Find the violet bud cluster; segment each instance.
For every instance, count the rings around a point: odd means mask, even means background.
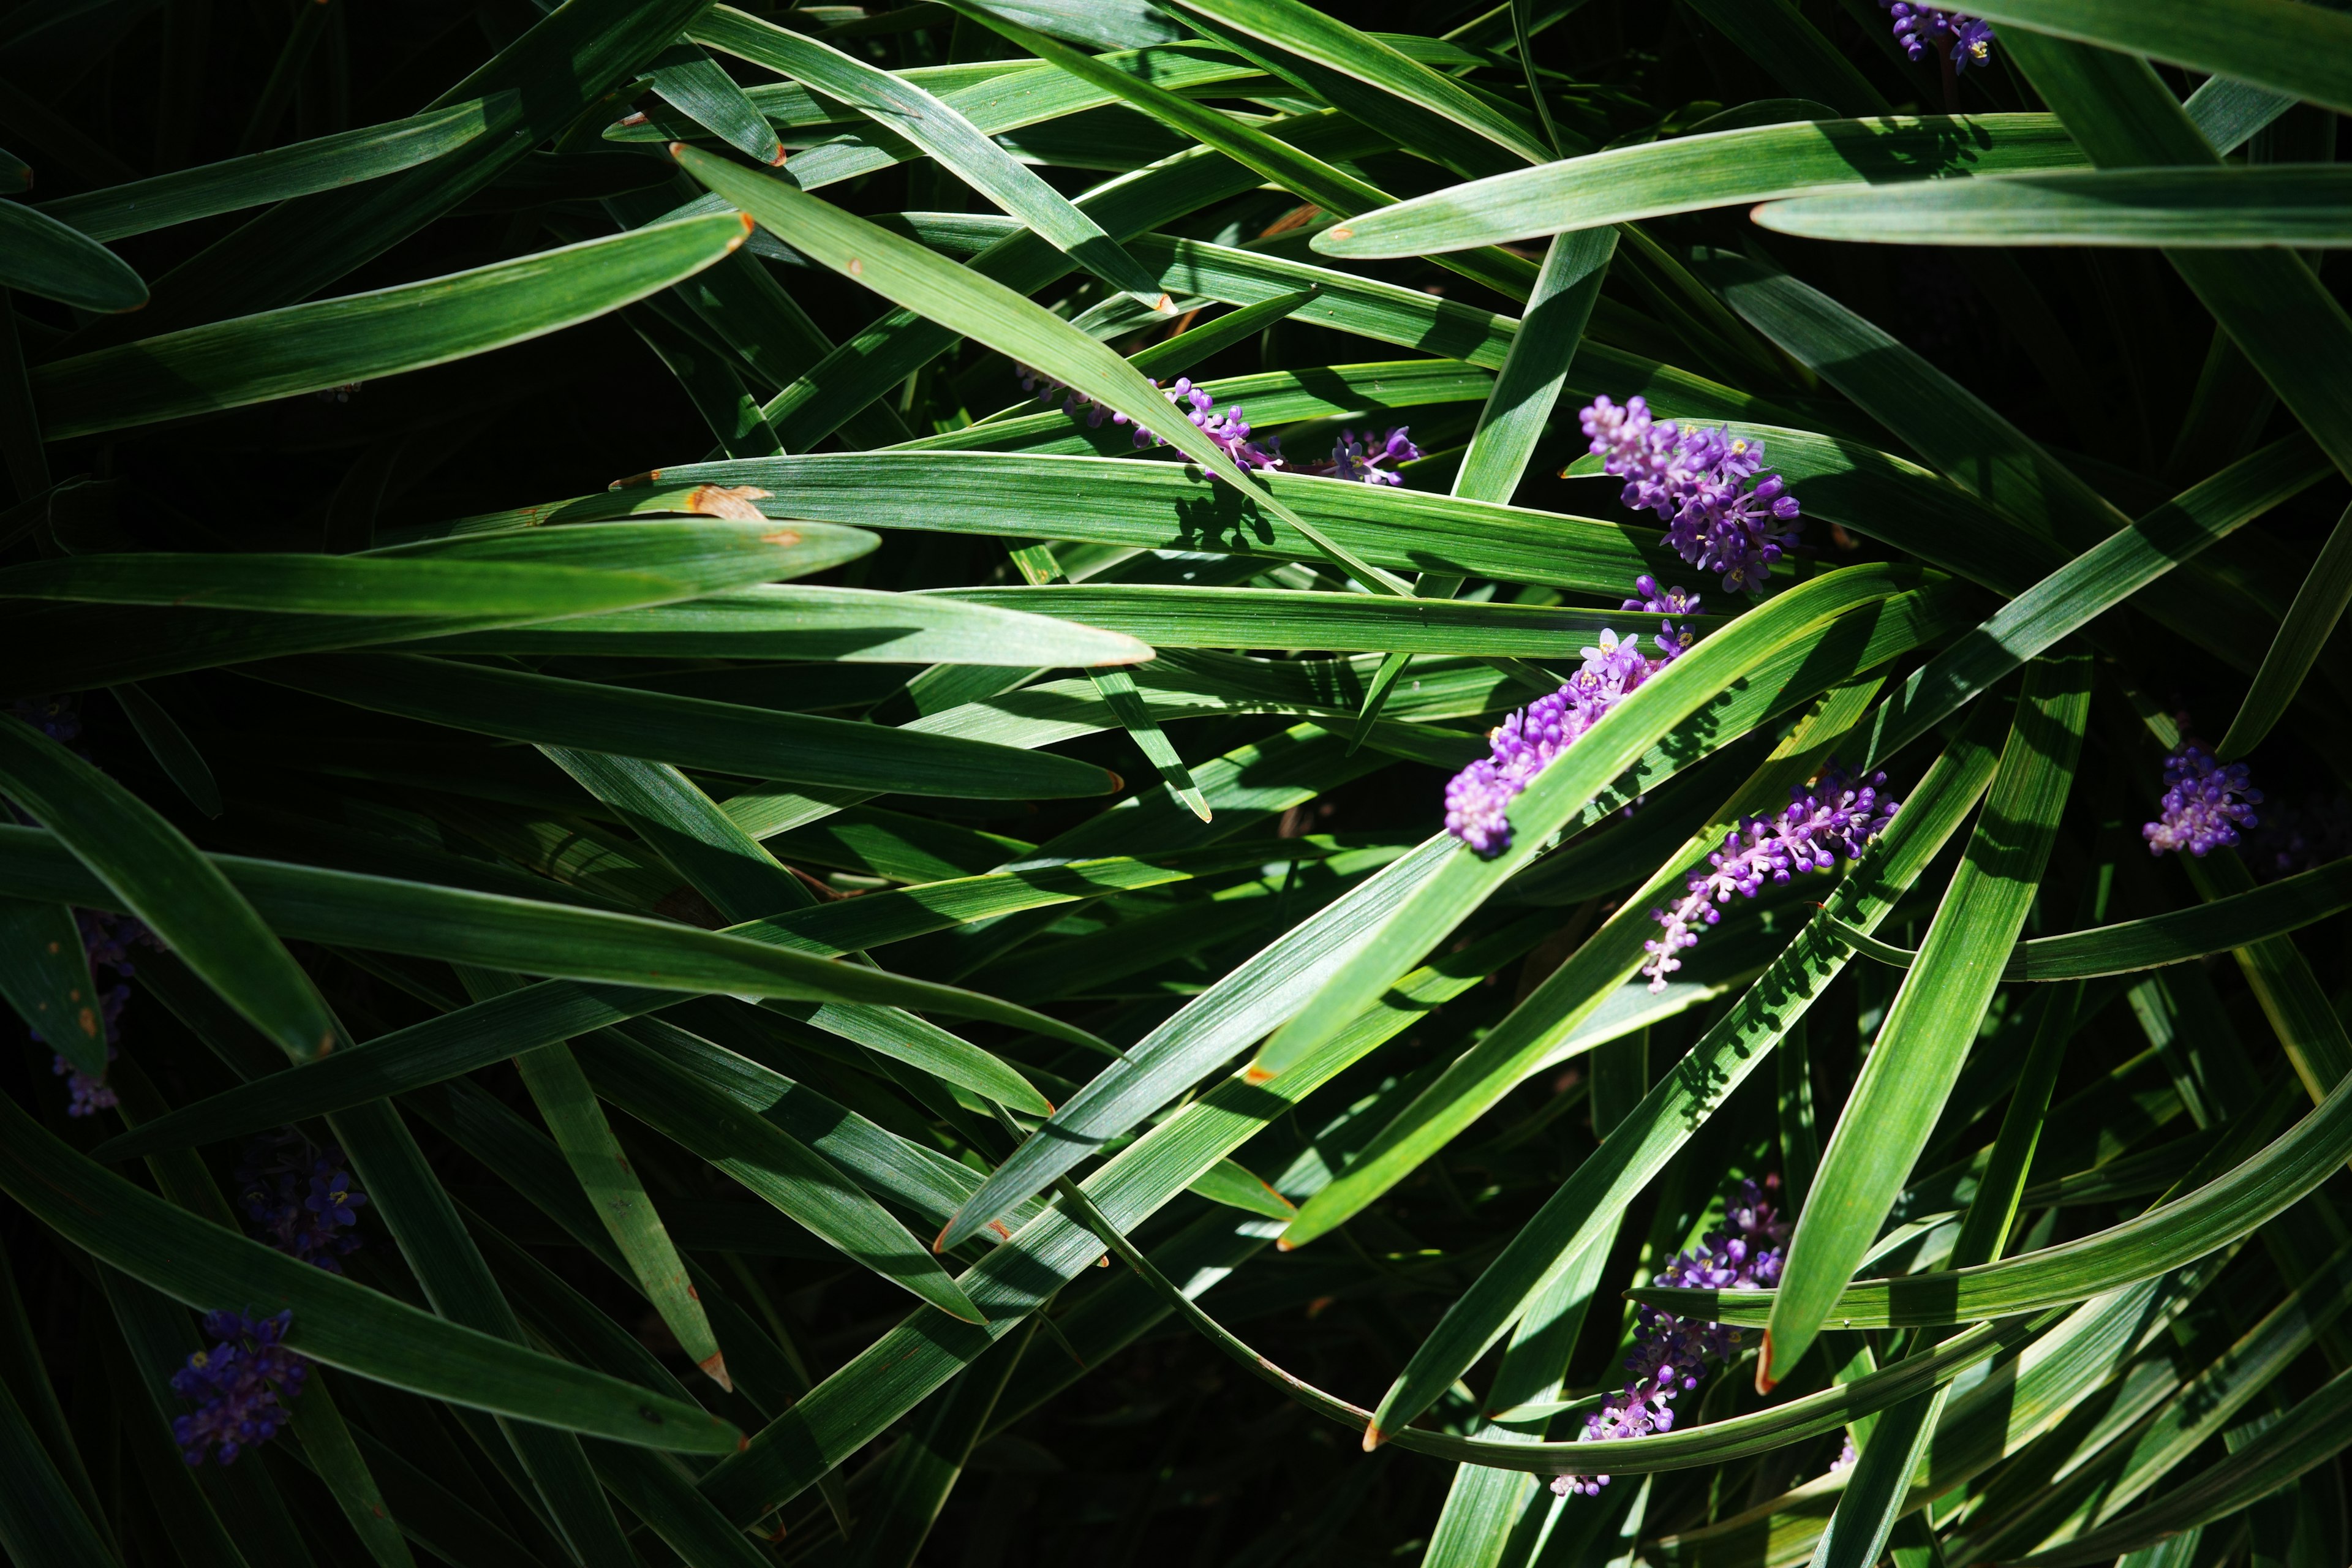
[[[1621,499],[1628,507],[1652,511],[1668,522],[1667,542],[1686,563],[1718,574],[1725,591],[1760,595],[1772,567],[1796,544],[1800,505],[1779,473],[1764,472],[1762,443],[1731,436],[1726,428],[1658,422],[1639,395],[1619,407],[1603,395],[1583,409],[1580,418],[1592,454],[1602,457],[1604,472],[1627,480]]]
[[[1669,1431],[1674,1424],[1673,1400],[1696,1385],[1709,1360],[1727,1360],[1738,1347],[1739,1331],[1718,1323],[1685,1319],[1645,1305],[1637,1309],[1632,1348],[1622,1363],[1628,1376],[1621,1391],[1587,1419],[1580,1442],[1636,1437]],[[1778,1284],[1790,1227],[1768,1198],[1779,1181],[1769,1176],[1763,1184],[1744,1179],[1727,1198],[1724,1226],[1706,1235],[1698,1247],[1679,1255],[1656,1274],[1654,1283],[1664,1286],[1717,1289],[1769,1288]],[[1594,1495],[1612,1479],[1607,1474],[1558,1475],[1550,1483],[1554,1493]]]
[[[1385,432],[1344,430],[1337,439],[1328,460],[1294,467],[1283,457],[1279,437],[1255,438],[1239,404],[1217,412],[1213,395],[1187,377],[1180,377],[1169,387],[1158,387],[1172,407],[1212,439],[1238,467],[1260,470],[1277,470],[1374,484],[1397,485],[1403,481],[1396,467],[1423,455],[1409,437],[1409,426],[1391,427]],[[1133,445],[1139,449],[1166,444],[1163,437],[1122,414],[1108,410],[1044,373],[1023,364],[1016,367],[1023,388],[1050,405],[1058,398],[1062,410],[1074,414],[1085,411],[1091,427],[1108,423],[1133,426]]]
[[[343,1272],[338,1259],[361,1247],[356,1209],[369,1203],[346,1167],[342,1150],[331,1144],[320,1150],[290,1129],[256,1138],[247,1144],[235,1175],[239,1203],[252,1236],[299,1259],[336,1274]]]
[[[1689,631],[1666,618],[1652,640],[1657,652],[1645,655],[1638,637],[1621,638],[1614,630],[1602,630],[1597,646],[1582,648],[1583,666],[1557,691],[1512,714],[1488,734],[1490,755],[1468,764],[1448,783],[1444,796],[1446,830],[1481,856],[1499,855],[1512,841],[1507,808],[1548,765],[1628,695],[1685,650],[1695,639]],[[1635,581],[1640,598],[1627,600],[1623,607],[1667,616],[1697,614],[1700,599],[1678,588],[1661,591],[1654,578],[1645,574]]]
[[[1919,63],[1939,54],[1952,61],[1956,73],[1964,72],[1970,64],[1987,64],[1994,32],[1989,22],[1961,13],[1917,4],[1913,0],[1878,0],[1893,19],[1893,33],[1911,60]]]
[[[1899,805],[1885,796],[1885,775],[1880,772],[1858,782],[1832,760],[1814,783],[1791,788],[1791,803],[1776,817],[1752,816],[1727,834],[1720,849],[1709,856],[1708,869],[1690,879],[1686,894],[1671,907],[1651,911],[1663,929],[1660,938],[1644,943],[1649,957],[1641,968],[1654,993],[1665,990],[1668,974],[1681,966],[1680,952],[1697,943],[1700,928],[1715,924],[1734,893],[1753,898],[1768,881],[1785,885],[1798,872],[1832,870],[1840,859],[1858,858],[1867,843],[1891,822]]]
[[[309,1370],[309,1362],[282,1345],[291,1317],[290,1310],[266,1318],[232,1310],[214,1311],[204,1320],[204,1332],[216,1343],[193,1353],[170,1380],[173,1390],[197,1405],[194,1412],[173,1418],[173,1431],[186,1463],[194,1468],[215,1455],[223,1465],[233,1463],[241,1452],[275,1436],[289,1417],[279,1397],[289,1401],[299,1394]]]
[[[2167,757],[2164,766],[2165,789],[2157,820],[2144,825],[2142,831],[2153,855],[2183,849],[2200,858],[2216,847],[2236,846],[2241,840],[2240,828],[2253,829],[2262,819],[2252,808],[2263,802],[2263,793],[2252,787],[2247,763],[2220,764],[2206,749],[2193,742],[2183,742]]]

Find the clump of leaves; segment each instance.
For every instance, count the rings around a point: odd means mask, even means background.
[[[0,990],[24,1022],[0,1097],[0,1549],[24,1564],[1246,1564],[2343,1563],[2352,1419],[2346,914],[2352,907],[2352,672],[2331,637],[2352,593],[2352,322],[2340,298],[2352,17],[2293,0],[1638,6],[1610,0],[1375,7],[1268,0],[966,0],[884,7],[649,0],[92,4],[0,14]]]

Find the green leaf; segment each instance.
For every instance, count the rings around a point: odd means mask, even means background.
[[[932,591],[942,598],[1045,615],[1128,635],[1158,647],[1360,651],[1403,651],[1572,660],[1609,626],[1625,620],[1622,610],[1549,608],[1355,594],[1087,584],[1052,586],[954,588]],[[1725,625],[1718,617],[1692,617],[1703,634]]]
[[[851,1568],[912,1568],[945,1503],[1034,1337],[1024,1330],[1004,1338],[959,1376],[921,1412],[885,1460],[862,1519],[853,1534],[847,1562]]]
[[[0,285],[92,311],[117,313],[137,310],[148,301],[148,286],[129,265],[79,231],[37,209],[16,202],[0,203]]]
[[[2222,759],[2239,759],[2258,745],[2290,706],[2352,600],[2352,509],[2347,509],[2329,535],[2301,586],[2216,754]]]
[[[535,619],[581,615],[689,597],[698,592],[692,583],[640,573],[620,573],[548,565],[512,565],[469,560],[394,560],[363,555],[124,553],[53,558],[0,570],[0,596],[106,604],[183,605],[325,615],[394,615]]]
[[[778,512],[825,517],[868,526],[1243,554],[1270,560],[1316,560],[1319,552],[1310,538],[1188,466],[1093,458],[975,453],[944,462],[933,454],[822,455],[704,464],[664,470],[665,480],[763,488]],[[1406,490],[1277,474],[1270,479],[1289,509],[1381,565],[1621,595],[1636,574],[1675,571],[1680,559],[1660,546],[1655,534],[1624,524]]]
[[[5,1383],[0,1383],[0,1463],[9,1479],[0,1489],[0,1545],[22,1568],[115,1568],[117,1560],[99,1537],[73,1492],[69,1489]]]
[[[2352,245],[2352,169],[2294,164],[2245,167],[2074,171],[1773,201],[1756,209],[1753,220],[1768,229],[1815,238],[1870,243],[1999,246],[2099,245],[2181,247],[2334,247]]]
[[[1608,1228],[1756,1066],[1786,1029],[1800,1020],[1845,963],[1845,954],[1828,931],[1828,921],[1851,911],[1862,924],[1881,922],[1957,830],[1987,786],[1996,767],[1987,727],[1986,736],[1967,731],[1931,767],[1889,829],[1814,920],[1675,1068],[1668,1070],[1454,1303],[1385,1395],[1376,1419],[1384,1436],[1400,1432],[1477,1358],[1551,1276]],[[1313,1225],[1335,1208],[1345,1215],[1346,1194],[1317,1213],[1320,1193],[1305,1206],[1301,1218]]]
[[[332,1050],[341,1033],[304,973],[239,890],[171,824],[114,780],[20,720],[0,719],[0,789],[35,816],[102,883],[106,890],[277,1045],[299,1062]]]
[[[1045,617],[1038,614],[936,596],[817,585],[796,585],[730,592],[655,610],[583,616],[563,623],[459,635],[425,642],[434,652],[606,653],[644,657],[706,657],[882,663],[984,665],[1024,668],[1134,664],[1155,657],[1150,647],[1125,634]]]
[[[2337,1373],[2234,1453],[2168,1489],[2163,1499],[2054,1548],[2015,1560],[2036,1568],[2062,1568],[2101,1562],[2160,1542],[2194,1527],[2225,1518],[2330,1459],[2352,1439],[2352,1369]]]
[[[1524,127],[1453,78],[1435,71],[1380,39],[1295,0],[1174,0],[1178,8],[1213,20],[1364,82],[1444,121],[1467,129],[1526,162],[1540,164],[1555,154]]]
[[[758,28],[761,59],[866,115],[891,134],[903,137],[959,179],[1116,289],[1164,314],[1173,309],[1159,284],[1094,221],[946,102],[897,73],[877,68],[813,38],[740,15],[727,18],[730,35]]]
[[[260,663],[249,671],[263,679],[369,709],[510,739],[644,757],[687,766],[823,785],[973,798],[1015,799],[1108,795],[1121,787],[1116,775],[1079,761],[915,731],[686,698],[408,655],[346,655],[332,660]]]
[[[649,63],[646,73],[653,90],[674,108],[756,162],[781,166],[786,154],[766,117],[729,74],[695,44],[680,42]]]
[[[510,116],[516,106],[511,93],[436,108],[407,119],[347,131],[244,156],[40,203],[36,210],[97,240],[110,240],[225,213],[368,181],[428,163],[484,135],[492,121]]]
[[[1692,211],[1913,180],[1937,179],[1965,186],[1976,176],[2077,167],[2086,162],[2055,115],[1995,114],[1793,121],[1677,137],[1558,161],[1462,184],[1358,216],[1315,237],[1313,248],[1330,256],[1360,258],[1413,256]]]
[[[419,282],[305,304],[173,332],[42,364],[32,374],[47,435],[54,440],[247,405],[439,364],[522,342],[594,318],[689,277],[738,247],[749,230],[740,218],[718,215],[692,218]]]
[[[1484,407],[1451,491],[1455,498],[1509,504],[1548,426],[1570,364],[1579,353],[1617,243],[1613,229],[1555,240],[1548,248],[1533,293]]]
[[[69,1243],[166,1294],[205,1310],[234,1304],[257,1311],[293,1310],[289,1347],[331,1366],[434,1397],[526,1421],[651,1447],[705,1453],[730,1453],[740,1440],[735,1427],[699,1410],[443,1321],[207,1222],[114,1175],[58,1141],[9,1101],[0,1104],[0,1185]]]
[[[1297,1206],[1235,1161],[1224,1160],[1191,1184],[1188,1190],[1211,1201],[1271,1219],[1287,1221],[1297,1214]]]
[[[2352,112],[2352,17],[2289,0],[1995,0],[1976,13],[1998,23],[2158,58],[2261,85],[2345,112]]]
[[[134,683],[121,683],[109,688],[126,717],[156,762],[194,805],[208,817],[219,818],[224,808],[217,784],[207,762],[167,709],[142,687]]]
[[[0,992],[36,1035],[87,1078],[104,1079],[109,1056],[106,1024],[82,938],[71,909],[65,905],[12,899],[0,900]]]
[[[514,1062],[526,1088],[641,1289],[689,1358],[724,1388],[733,1389],[721,1352],[684,1264],[638,1178],[596,1103],[594,1093],[566,1042],[558,1042],[517,1055]]]
[[[2032,908],[2071,787],[2089,706],[2088,658],[2078,657],[2039,662],[2032,668],[1983,814],[1931,926],[1918,963],[1905,980],[1827,1146],[1807,1205],[1792,1237],[1757,1378],[1761,1390],[1787,1376],[1815,1338],[1835,1298],[1878,1233],[1888,1208],[1933,1130],[2000,976],[2001,964]]]
[[[602,1048],[589,1052],[589,1075],[601,1097],[718,1167],[851,1258],[950,1315],[971,1324],[983,1321],[982,1311],[950,1278],[918,1239],[836,1167],[752,1108],[694,1078],[655,1069],[642,1047]]]

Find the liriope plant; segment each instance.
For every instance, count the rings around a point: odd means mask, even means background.
[[[2333,636],[2352,593],[2352,323],[2330,251],[2352,241],[2336,117],[2352,111],[2352,16],[2315,0],[1454,0],[1412,7],[1282,0],[562,0],[412,5],[94,0],[0,16],[0,990],[16,1016],[0,1104],[0,1553],[30,1568],[553,1568],[1413,1563],[1434,1568],[2345,1564],[2351,1417],[2352,668]]]

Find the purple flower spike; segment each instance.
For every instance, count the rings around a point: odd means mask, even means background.
[[[1709,1359],[1727,1359],[1738,1349],[1738,1331],[1717,1323],[1683,1319],[1644,1305],[1637,1310],[1633,1346],[1622,1364],[1630,1375],[1622,1391],[1589,1417],[1578,1441],[1599,1441],[1642,1436],[1672,1429],[1674,1398],[1696,1386]],[[1712,1289],[1768,1288],[1778,1284],[1789,1227],[1768,1198],[1779,1182],[1769,1176],[1762,1185],[1745,1179],[1727,1197],[1724,1228],[1707,1234],[1699,1247],[1678,1256],[1656,1274],[1655,1284]],[[1549,1484],[1557,1495],[1594,1495],[1612,1479],[1608,1475],[1561,1474]]]
[[[237,1190],[251,1234],[289,1255],[335,1274],[343,1272],[338,1259],[361,1247],[356,1210],[369,1202],[344,1166],[342,1151],[333,1146],[315,1151],[299,1134],[284,1129],[248,1142],[236,1174]]]
[[[1172,406],[1213,439],[1239,467],[1266,470],[1283,467],[1278,440],[1259,443],[1251,439],[1251,428],[1237,405],[1220,415],[1215,412],[1213,396],[1181,376],[1171,386],[1160,389]],[[1035,392],[1041,402],[1051,405],[1059,397],[1062,409],[1074,415],[1085,410],[1090,426],[1098,427],[1107,421],[1122,426],[1132,426],[1133,445],[1139,449],[1166,444],[1163,437],[1123,415],[1102,408],[1042,372],[1024,365],[1015,365],[1024,391]]]
[[[278,1396],[289,1401],[300,1394],[310,1364],[281,1343],[290,1323],[290,1310],[270,1317],[257,1317],[237,1311],[215,1311],[205,1319],[205,1332],[216,1342],[210,1349],[194,1352],[170,1380],[174,1392],[196,1404],[194,1412],[173,1418],[173,1434],[187,1464],[195,1467],[215,1453],[221,1464],[232,1464],[242,1451],[276,1435],[288,1418]]]
[[[2264,800],[2261,792],[2252,787],[2248,765],[2242,762],[2221,766],[2201,745],[2185,741],[2168,756],[2163,769],[2167,788],[2162,797],[2158,819],[2142,826],[2152,854],[2184,849],[2201,858],[2214,847],[2239,844],[2241,828],[2254,828],[2261,819],[2252,808]]]
[[[1878,0],[1893,19],[1893,33],[1913,62],[1920,62],[1940,53],[1952,61],[1957,73],[1965,71],[1970,64],[1987,64],[1994,34],[1991,26],[1980,18],[1903,0]]]
[[[1670,908],[1651,911],[1664,929],[1660,938],[1643,944],[1650,956],[1642,968],[1653,993],[1664,991],[1668,974],[1682,965],[1678,952],[1698,942],[1700,929],[1715,924],[1734,893],[1753,898],[1767,881],[1784,884],[1799,872],[1832,869],[1838,860],[1858,858],[1867,843],[1892,821],[1898,805],[1884,797],[1885,777],[1883,772],[1857,784],[1832,761],[1814,784],[1791,788],[1791,804],[1776,818],[1752,817],[1728,833],[1720,850],[1709,856],[1709,870],[1691,878],[1685,896]]]
[[[1622,638],[1612,630],[1602,630],[1597,646],[1583,648],[1583,668],[1557,691],[1510,715],[1489,734],[1490,757],[1472,763],[1449,782],[1445,793],[1445,829],[1482,856],[1492,857],[1508,847],[1513,837],[1507,808],[1549,764],[1626,697],[1683,651],[1689,636],[1669,626],[1656,640],[1659,657],[1644,656],[1637,638]],[[1653,598],[1654,581],[1642,578]]]
[[[1603,395],[1581,412],[1580,423],[1607,473],[1627,479],[1621,498],[1631,509],[1651,510],[1668,522],[1667,542],[1685,562],[1718,575],[1726,591],[1760,595],[1773,567],[1796,544],[1800,505],[1778,473],[1763,473],[1763,446],[1722,429],[1656,423],[1643,399],[1634,396],[1621,407]]]

